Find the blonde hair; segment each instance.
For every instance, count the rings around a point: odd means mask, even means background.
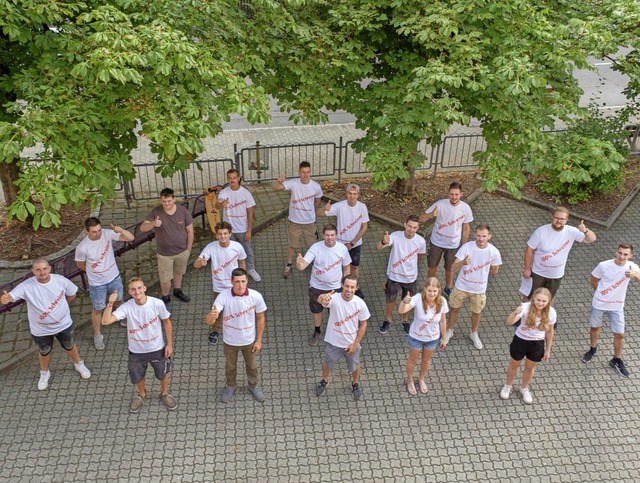
[[[540,322],[538,329],[544,331],[549,330],[549,313],[551,304],[552,296],[549,290],[543,287],[540,287],[534,291],[531,297],[531,304],[525,321],[524,322],[525,327],[530,328],[536,328],[536,317],[537,319],[536,308],[534,302],[535,295],[542,295],[548,297],[548,303],[541,311],[539,316]]]
[[[430,277],[426,279],[421,295],[423,307],[424,311],[426,312],[428,308],[428,302],[425,289],[429,287],[434,287],[438,288],[438,293],[436,297],[435,308],[436,314],[441,312],[443,303],[442,300],[442,289],[441,285],[439,281],[436,277]]]

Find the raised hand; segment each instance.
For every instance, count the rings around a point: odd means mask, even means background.
[[[117,301],[118,293],[116,289],[114,292],[110,294],[108,300],[111,305]]]
[[[433,217],[436,218],[438,217],[439,213],[439,209],[436,207],[432,212]]]
[[[390,239],[388,231],[385,231],[385,233],[383,237],[383,244],[388,245],[390,240]]]
[[[469,255],[467,255],[464,260],[463,264],[466,265],[470,265],[471,263],[471,259]]]
[[[162,225],[162,221],[158,215],[154,221],[154,227],[158,228],[159,227]]]
[[[518,316],[519,315],[522,313],[523,309],[523,303],[522,303],[516,308],[515,312]]]
[[[410,304],[411,300],[412,297],[410,292],[408,291],[403,301],[406,304]]]
[[[214,305],[212,309],[211,314],[214,322],[218,318],[220,313],[216,306]]]
[[[1,296],[0,297],[0,302],[3,304],[7,304],[11,302],[12,301],[11,297],[7,292],[6,290],[3,290],[3,292]]]
[[[199,267],[205,267],[207,264],[207,259],[205,257],[201,257],[197,260],[199,263]]]
[[[330,292],[325,294],[322,294],[323,300],[323,304],[328,304],[335,293],[335,289]]]
[[[286,176],[282,175],[278,177],[278,182],[281,184],[283,184],[286,179]]]
[[[328,200],[325,206],[325,212],[330,210],[331,205],[331,201],[329,200]]]
[[[122,228],[116,225],[110,224],[111,229],[116,233],[121,234],[123,230]]]
[[[578,226],[578,228],[581,232],[585,233],[584,232],[588,230],[587,229],[584,223],[584,220],[581,220]]]

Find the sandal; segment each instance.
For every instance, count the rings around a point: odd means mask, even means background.
[[[428,388],[424,380],[418,380],[420,392],[423,394],[425,394],[428,392]]]
[[[415,385],[413,381],[409,381],[407,385],[407,390],[410,395],[415,396],[417,395],[417,391]]]

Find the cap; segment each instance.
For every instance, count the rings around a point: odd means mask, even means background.
[[[346,188],[346,192],[350,192],[350,191],[354,190],[358,193],[360,192],[360,188],[359,185],[355,184],[351,183],[353,184],[348,184]]]

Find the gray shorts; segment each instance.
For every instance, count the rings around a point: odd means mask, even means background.
[[[430,242],[427,257],[427,264],[428,268],[433,268],[438,266],[444,255],[445,264],[444,262],[445,271],[451,271],[453,263],[455,262],[455,256],[459,248],[448,249],[437,246]]]
[[[161,349],[161,350],[149,353],[135,353],[129,352],[128,367],[129,374],[132,384],[139,384],[145,377],[147,368],[149,364],[154,368],[155,377],[159,380],[163,380],[171,369],[172,363],[170,358],[165,358],[165,348]]]
[[[73,349],[75,345],[75,334],[73,325],[70,326],[56,334],[45,336],[38,336],[32,335],[32,338],[41,356],[47,356],[52,351],[54,338],[57,338],[61,346],[67,351],[69,351]]]
[[[346,349],[337,347],[325,342],[325,356],[324,361],[329,370],[332,371],[336,363],[343,355],[346,360],[349,371],[351,374],[359,367],[360,363],[359,358],[361,351],[361,346],[359,345],[356,351],[352,354],[347,353]]]

